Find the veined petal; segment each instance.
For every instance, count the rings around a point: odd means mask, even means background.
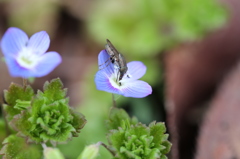
[[[40,77],[44,76],[48,74],[57,66],[61,63],[61,56],[56,52],[49,52],[38,58],[41,58],[38,65],[35,68],[31,69],[24,68],[22,67],[18,64],[16,59],[12,57],[6,58],[6,62],[8,66],[9,71],[11,75],[11,76],[16,77],[28,78],[31,77]]]
[[[142,62],[138,61],[134,61],[130,62],[127,64],[128,70],[124,77],[121,81],[123,82],[127,82],[128,80],[128,82],[136,80],[140,78],[146,73],[146,69],[147,69],[145,65]],[[128,75],[129,77],[126,76]]]
[[[38,64],[33,71],[34,71],[34,76],[32,77],[40,77],[44,76],[48,74],[52,71],[60,64],[62,60],[60,55],[56,52],[55,52],[51,51],[53,52],[48,52],[45,54],[44,54],[40,57],[41,59]]]
[[[1,45],[2,51],[5,57],[9,56],[13,56],[17,54],[18,54],[18,52],[22,50],[22,48],[26,46],[28,41],[28,37],[27,34],[20,29],[18,28],[12,27],[8,29],[3,36],[2,40],[1,41]]]
[[[141,98],[145,97],[152,93],[152,89],[150,85],[149,84],[145,82],[140,80],[136,80],[136,81],[124,83],[121,87],[121,91],[123,95],[124,96],[126,97]]]
[[[8,58],[5,58],[6,63],[8,67],[10,75],[13,77],[21,77],[23,78],[34,77],[34,73],[32,71],[22,67],[19,65],[14,57],[9,56]]]
[[[110,78],[111,74],[107,74],[104,70],[100,70],[100,72],[99,70],[95,76],[95,83],[98,90],[100,90],[105,91],[110,93],[121,94],[121,92],[119,88],[116,88],[119,86],[115,86],[115,88],[110,81],[112,79]]]
[[[103,70],[108,74],[112,74],[114,71],[114,67],[110,60],[110,57],[106,51],[107,50],[103,50],[99,53],[98,58],[99,70]]]
[[[32,35],[31,38],[30,38],[27,46],[33,50],[33,53],[40,54],[42,54],[46,52],[49,47],[50,43],[50,39],[49,36],[46,31],[42,31],[38,32]]]

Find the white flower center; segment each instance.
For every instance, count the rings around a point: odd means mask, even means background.
[[[35,54],[32,50],[26,47],[24,47],[18,55],[16,59],[18,64],[23,67],[29,69],[33,69],[38,63],[40,59],[39,55]]]
[[[122,80],[119,81],[118,78],[119,74],[118,76],[119,71],[118,73],[119,70],[115,68],[114,71],[115,72],[111,75],[109,79],[111,84],[114,88],[120,89],[124,87],[124,83],[127,82],[123,79],[127,78],[131,78],[131,75],[127,73],[123,76]]]

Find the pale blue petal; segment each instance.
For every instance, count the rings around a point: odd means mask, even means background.
[[[121,89],[123,96],[128,97],[138,98],[142,98],[147,96],[151,94],[152,92],[152,88],[149,84],[145,82],[140,80],[136,80],[136,81],[125,83],[124,84],[123,88]]]
[[[13,77],[21,77],[23,78],[34,77],[34,72],[31,71],[31,70],[21,67],[13,57],[9,56],[8,58],[5,58],[6,63],[8,67],[10,75]]]
[[[138,61],[134,61],[130,62],[127,64],[128,70],[123,79],[122,78],[122,82],[128,82],[136,80],[140,78],[146,73],[146,69],[147,69],[145,65],[142,62]]]
[[[105,70],[100,70],[100,72],[99,70],[95,76],[95,83],[98,90],[105,91],[110,93],[121,94],[121,91],[118,89],[113,87],[110,81],[110,77],[108,76],[111,76],[104,71]]]
[[[31,38],[30,38],[27,46],[29,47],[27,48],[31,48],[32,52],[37,54],[41,54],[45,53],[48,49],[50,44],[50,40],[49,36],[46,31],[42,31],[38,32],[32,35]]]
[[[13,57],[6,58],[6,63],[7,63],[10,74],[13,77],[20,77],[24,78],[35,77],[40,77],[44,76],[48,74],[57,66],[61,63],[61,56],[56,52],[49,52],[38,58],[41,58],[41,62],[40,60],[39,63],[34,69],[29,69],[21,67]]]
[[[8,29],[3,36],[3,38],[1,40],[1,48],[3,53],[6,59],[7,57],[8,56],[14,56],[18,54],[22,49],[22,48],[26,46],[28,41],[28,37],[27,34],[20,29],[18,28],[12,27]]]
[[[32,77],[40,77],[44,76],[48,74],[56,68],[62,61],[61,56],[56,52],[55,52],[51,51],[53,52],[48,52],[45,54],[44,54],[39,58],[41,58],[41,62],[40,60],[39,63],[35,68],[33,71],[34,71],[34,76]]]
[[[103,70],[108,74],[112,74],[114,71],[114,67],[110,60],[110,57],[106,51],[107,50],[103,50],[99,53],[98,58],[99,70]]]

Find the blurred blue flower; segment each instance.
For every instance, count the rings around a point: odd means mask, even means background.
[[[152,93],[152,89],[150,85],[147,83],[138,79],[142,77],[146,72],[146,67],[142,62],[138,61],[134,61],[130,62],[127,64],[128,70],[127,72],[120,81],[117,80],[118,68],[114,67],[110,60],[110,56],[107,54],[106,50],[102,50],[99,54],[98,59],[98,64],[99,62],[100,69],[95,76],[95,81],[97,89],[111,93],[123,95],[123,96],[127,97],[142,98],[147,96]]]
[[[34,77],[41,77],[46,75],[50,73],[54,68],[60,64],[62,60],[60,55],[56,52],[53,51],[45,53],[49,47],[50,43],[50,39],[48,35],[45,31],[41,31],[36,33],[29,38],[28,38],[27,34],[18,28],[12,27],[5,32],[1,41],[1,48],[7,65],[11,76],[16,77],[21,77],[25,78]]]

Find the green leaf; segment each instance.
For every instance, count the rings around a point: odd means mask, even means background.
[[[166,132],[166,129],[165,124],[162,122],[157,122],[159,123],[153,122],[149,124],[150,131],[150,135],[155,137],[153,141],[160,150],[161,152],[161,154],[165,154],[169,153],[169,152],[171,148],[172,144],[167,140],[169,135],[164,133]]]
[[[165,140],[167,141],[164,141],[161,143],[165,148],[162,150],[161,151],[162,154],[166,154],[170,152],[172,145],[169,141]]]
[[[152,142],[155,142],[157,144],[161,144],[162,141],[164,137],[164,133],[166,132],[166,128],[164,123],[160,123],[152,122],[152,124],[151,122],[149,126],[150,130],[150,135],[153,136],[154,136],[154,141]]]
[[[110,146],[111,145],[117,150],[121,150],[119,149],[123,146],[123,142],[125,139],[125,133],[123,129],[119,128],[119,130],[110,130],[110,131],[107,136]]]
[[[70,124],[74,127],[76,131],[72,132],[72,134],[74,137],[78,137],[78,133],[80,133],[80,131],[85,125],[87,121],[85,118],[85,116],[79,112],[78,112],[72,108],[70,108],[70,113],[72,116],[73,117],[71,121],[70,120]]]
[[[68,104],[69,100],[66,96],[66,89],[64,89],[60,79],[55,79],[50,82],[46,82],[44,85],[44,92],[38,91],[37,95],[33,98],[31,102],[31,106],[27,109],[22,111],[21,114],[14,116],[12,123],[11,121],[11,126],[16,130],[18,130],[18,134],[25,137],[30,142],[43,143],[50,142],[53,144],[61,142],[65,142],[73,137],[77,136],[80,131],[84,126],[86,122],[85,117],[80,113],[75,112]]]
[[[107,127],[109,130],[114,129],[119,129],[117,128],[122,127],[122,129],[124,124],[125,126],[123,127],[128,127],[133,124],[136,124],[138,122],[136,117],[131,119],[128,114],[127,114],[125,110],[113,107],[112,107],[109,114],[109,118],[106,122]],[[126,124],[128,125],[125,125]]]
[[[60,79],[58,78],[51,80],[49,84],[49,82],[45,82],[43,90],[44,90],[43,98],[44,97],[46,97],[47,101],[46,100],[46,104],[49,104],[55,101],[60,100],[65,98],[67,91],[67,89],[63,89],[63,85]]]
[[[31,101],[22,101],[18,99],[16,101],[16,105],[14,107],[15,109],[24,110],[28,108],[31,104]]]
[[[21,159],[28,159],[32,158],[37,159],[41,159],[42,157],[42,153],[39,146],[35,145],[27,144],[23,138],[17,137],[16,135],[12,135],[8,137],[3,141],[3,146],[0,152],[0,154],[3,154],[3,158],[8,159],[14,159],[12,158]]]
[[[7,104],[5,104],[3,105],[5,112],[6,110],[7,118],[10,122],[15,114],[16,115],[20,113],[21,109],[17,109],[16,107],[13,107],[18,104],[17,100],[23,102],[29,103],[34,95],[34,92],[30,85],[25,88],[25,89],[21,86],[17,84],[13,83],[12,82],[8,90],[4,90],[4,98]],[[25,107],[31,106],[29,105],[25,105]]]
[[[168,140],[167,142],[168,134],[165,134],[166,130],[164,123],[159,123],[153,122],[147,126],[141,123],[133,124],[131,126],[125,127],[120,127],[117,129],[110,130],[107,136],[110,145],[110,149],[111,149],[116,153],[115,158],[122,159],[155,159],[157,158],[164,159],[166,158],[165,154],[169,152],[171,147],[171,144]],[[120,116],[119,115],[117,121],[121,121]],[[123,116],[121,116],[126,118],[126,114]],[[127,120],[121,119],[123,120],[122,121],[129,121]]]

